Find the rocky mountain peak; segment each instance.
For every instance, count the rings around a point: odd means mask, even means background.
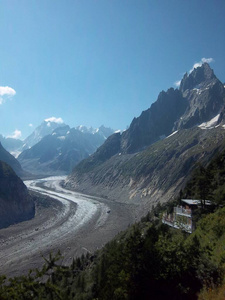
[[[203,63],[202,65],[198,67],[193,69],[193,70],[190,74],[186,73],[185,74],[181,82],[180,87],[180,91],[183,92],[187,90],[188,89],[193,89],[197,87],[199,85],[205,83],[210,83],[208,82],[212,80],[217,78],[216,77],[213,70],[210,67],[208,63]]]
[[[99,128],[87,127],[83,125],[79,125],[81,126],[78,126],[75,128],[83,133],[97,134],[102,136],[103,138],[104,136],[104,139],[108,138],[110,135],[114,133],[114,130],[110,128],[106,127],[103,125],[102,124]]]
[[[181,117],[184,113],[186,109],[188,104],[187,100],[183,97],[181,92],[176,89],[171,88],[166,91],[161,91],[156,102],[154,102],[148,110],[142,112],[138,118],[134,118],[128,130],[122,134],[121,146],[122,148],[121,152],[126,153],[132,153],[141,150],[155,142],[166,137],[167,136],[172,133],[172,131],[175,121]]]
[[[216,117],[220,113],[224,106],[225,102],[225,90],[223,85],[215,75],[213,71],[207,63],[204,63],[203,65],[194,69],[188,76],[187,72],[181,82],[180,90],[184,97],[188,102],[188,106],[184,114],[180,119],[176,121],[173,130],[177,130],[185,128],[190,128],[197,125],[201,125],[203,123],[208,122]]]
[[[24,144],[21,150],[23,151],[33,146],[39,142],[42,138],[52,133],[55,129],[66,126],[66,124],[60,121],[59,123],[57,120],[57,122],[50,120],[53,118],[51,118],[44,120],[32,133],[32,134],[27,137],[24,141]]]

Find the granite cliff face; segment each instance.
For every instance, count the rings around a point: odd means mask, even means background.
[[[171,134],[175,121],[181,117],[184,113],[188,105],[187,100],[183,97],[181,91],[171,88],[166,92],[162,91],[159,95],[157,101],[151,105],[151,107],[140,115],[140,117],[134,119],[131,124],[129,129],[122,134],[121,141],[121,148],[122,152],[128,153],[132,153],[141,150],[147,146]]]
[[[15,173],[9,165],[4,162],[0,161],[0,229],[16,223],[27,220],[34,217],[35,212],[35,208],[34,203],[28,192],[27,188],[19,177]]]
[[[203,84],[206,85],[210,84],[212,81],[217,80],[218,80],[215,75],[213,71],[207,63],[203,63],[201,67],[194,68],[190,74],[186,73],[185,74],[180,84],[179,90],[183,93],[184,92],[187,90],[190,90],[195,88],[199,85]]]
[[[224,85],[217,79],[212,70],[206,62],[202,66],[195,69],[193,71],[190,75],[185,74],[185,75],[181,82],[180,89],[184,98],[188,100],[188,105],[185,112],[180,119],[176,121],[174,126],[174,130],[178,130],[184,128],[190,128],[194,126],[210,120],[214,117],[220,114],[225,104],[225,92]]]

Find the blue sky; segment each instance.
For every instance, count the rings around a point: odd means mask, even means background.
[[[98,127],[102,124],[117,129],[124,129],[129,125],[133,118],[138,116],[154,102],[161,90],[166,90],[182,77],[184,72],[189,71],[195,63],[200,62],[202,58],[214,59],[210,64],[219,79],[225,83],[225,0],[219,0],[166,0],[162,1],[128,0],[37,0],[0,0],[0,7],[0,133],[6,136],[13,135],[24,138],[45,119],[51,117],[62,118],[64,122],[72,127],[79,125]]]

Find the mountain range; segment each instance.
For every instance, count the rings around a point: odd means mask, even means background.
[[[196,68],[190,73],[185,74],[178,89],[170,88],[166,91],[162,91],[155,102],[136,119],[135,117],[126,131],[113,133],[111,129],[101,126],[98,130],[81,126],[71,128],[63,123],[57,123],[45,121],[23,142],[23,148],[30,147],[22,152],[18,158],[19,162],[0,145],[0,159],[10,165],[19,176],[24,176],[27,171],[34,174],[70,174],[65,181],[65,187],[87,193],[108,198],[112,200],[140,204],[138,208],[142,214],[159,202],[164,202],[176,197],[187,181],[191,173],[199,163],[206,166],[212,158],[223,150],[225,145],[225,91],[224,84],[216,77],[209,64],[205,63],[201,66]]]
[[[206,62],[201,66],[196,68],[189,74],[185,74],[178,89],[171,88],[160,93],[155,103],[138,117],[133,119],[128,129],[122,133],[116,133],[109,137],[101,147],[92,155],[78,164],[66,181],[66,187],[116,200],[138,203],[143,203],[142,210],[148,208],[160,201],[167,201],[177,195],[198,162],[206,166],[209,160],[225,146],[224,110],[225,104],[225,87]]]
[[[34,133],[25,140],[26,145],[34,145],[28,149],[24,150],[18,157],[18,160],[24,169],[34,174],[46,174],[53,175],[66,174],[70,173],[76,164],[94,152],[105,141],[107,137],[113,133],[112,129],[102,126],[98,129],[88,128],[84,126],[80,126],[76,128],[71,128],[67,125],[63,124],[52,123],[43,122],[34,132]],[[46,135],[49,131],[51,133]]]
[[[58,122],[55,121],[50,119],[52,118],[44,120],[23,142],[23,144],[21,148],[19,149],[20,151],[21,152],[25,150],[30,148],[39,142],[41,139],[50,134],[57,128],[67,125],[62,122],[64,121]]]

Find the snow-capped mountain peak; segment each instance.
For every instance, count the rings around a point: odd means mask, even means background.
[[[32,133],[32,134],[27,137],[24,141],[23,150],[27,149],[38,143],[41,139],[47,135],[52,133],[56,128],[63,127],[65,126],[62,119],[60,118],[50,117],[52,118],[45,119],[41,124],[41,125],[36,128]]]
[[[101,135],[105,139],[106,139],[112,134],[113,134],[114,131],[110,128],[108,128],[103,125],[102,124],[99,128],[87,127],[83,125],[81,125],[74,128],[84,133],[97,134]]]

